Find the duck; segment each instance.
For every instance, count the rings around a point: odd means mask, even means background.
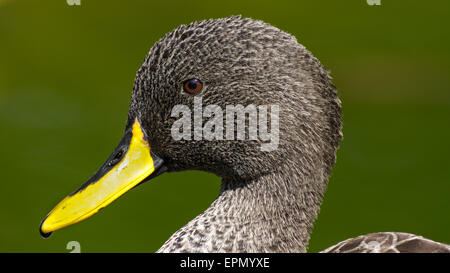
[[[203,20],[180,26],[167,34],[153,45],[136,74],[124,134],[118,145],[98,171],[76,190],[56,205],[40,224],[40,234],[46,239],[54,231],[79,222],[93,215],[131,189],[164,173],[197,170],[213,173],[221,178],[220,194],[207,209],[173,234],[157,252],[177,252],[306,253],[311,232],[319,211],[336,158],[336,152],[343,137],[341,102],[329,72],[294,36],[260,20],[238,16],[224,18]],[[413,234],[397,232],[380,232],[355,237],[336,244],[321,252],[450,252],[450,246]]]

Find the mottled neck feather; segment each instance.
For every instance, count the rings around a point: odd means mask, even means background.
[[[265,175],[246,183],[223,180],[220,196],[213,202],[209,208],[171,236],[157,252],[306,252],[310,232],[319,210],[326,184],[325,177],[318,172],[310,175],[300,174],[297,169],[286,166],[285,170]]]

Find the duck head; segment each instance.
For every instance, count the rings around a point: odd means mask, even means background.
[[[166,35],[153,46],[139,70],[135,79],[125,132],[117,147],[101,168],[82,186],[59,203],[42,222],[40,228],[41,234],[46,237],[53,231],[78,222],[94,214],[130,189],[166,171],[201,170],[213,173],[223,178],[223,190],[231,185],[240,186],[268,173],[273,173],[287,165],[297,169],[304,174],[316,172],[325,178],[318,187],[323,189],[335,159],[335,154],[341,134],[340,101],[326,69],[291,35],[263,22],[247,18],[229,17],[224,19],[206,20],[181,26]]]

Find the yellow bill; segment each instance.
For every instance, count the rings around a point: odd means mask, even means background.
[[[129,190],[142,182],[147,178],[151,178],[161,173],[162,160],[151,152],[149,144],[137,119],[136,119],[133,125],[127,130],[115,150],[99,170],[85,183],[77,190],[62,200],[47,216],[41,223],[40,230],[42,237],[48,237],[54,231],[81,221],[91,216],[108,205]]]

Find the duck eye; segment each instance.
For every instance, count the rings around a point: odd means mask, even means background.
[[[203,84],[201,81],[195,78],[194,78],[186,81],[183,86],[184,91],[189,93],[191,94],[195,94],[202,90]]]

